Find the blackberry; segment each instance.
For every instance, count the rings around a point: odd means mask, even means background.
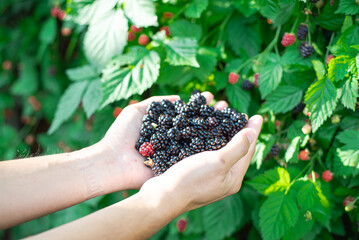
[[[245,80],[244,82],[243,80],[242,87],[244,90],[251,90],[254,86],[254,84],[248,80]]]
[[[170,129],[169,129],[167,133],[167,137],[169,138],[177,141],[181,139],[181,131],[177,129],[179,128],[174,127]]]
[[[193,137],[197,136],[197,133],[194,127],[191,127],[189,126],[185,128],[181,131],[182,138],[187,139],[189,139]]]
[[[158,116],[160,115],[163,109],[161,103],[159,102],[152,102],[147,109],[146,113],[151,115]]]
[[[294,115],[296,115],[300,113],[304,110],[305,106],[306,106],[304,102],[300,102],[292,111]]]
[[[169,145],[169,148],[167,150],[167,154],[170,155],[174,156],[178,156],[179,153],[181,148],[180,144],[179,144],[175,141],[171,141]]]
[[[310,0],[311,3],[315,3],[319,1],[320,0]]]
[[[199,112],[200,117],[206,118],[211,117],[214,113],[214,108],[212,106],[206,105],[201,105]]]
[[[149,142],[150,139],[145,137],[141,136],[138,140],[135,146],[135,147],[138,151],[140,147],[144,142]]]
[[[207,128],[208,124],[206,123],[206,119],[200,118],[194,118],[190,119],[190,124],[195,128],[193,129],[199,130],[203,130]]]
[[[308,28],[307,25],[301,24],[303,25],[299,25],[297,32],[297,36],[299,40],[304,40],[307,36],[308,32]]]
[[[165,149],[167,141],[168,140],[166,135],[162,133],[156,133],[152,135],[150,141],[153,145],[154,149],[158,150],[159,149]]]
[[[301,42],[300,49],[299,47],[301,55],[303,58],[310,57],[314,52],[314,47],[305,42],[303,42],[302,44]]]
[[[213,117],[208,117],[207,120],[208,127],[212,128],[217,126],[219,124],[217,118]]]
[[[168,161],[167,162],[167,167],[169,168],[175,164],[179,161],[179,157],[175,156],[171,156],[170,160]]]
[[[161,115],[158,119],[159,126],[163,128],[168,129],[172,127],[172,121],[173,117],[168,114],[165,114]]]
[[[197,137],[192,139],[191,138],[190,148],[194,151],[198,153],[201,152],[205,151],[205,144],[203,140]]]
[[[276,144],[274,144],[271,149],[268,155],[270,159],[271,158],[278,156],[280,152],[280,149],[278,145]]]
[[[175,114],[177,114],[177,115],[181,113],[182,113],[183,109],[183,108],[185,105],[184,101],[180,99],[181,100],[177,100],[173,103],[174,111],[175,109]]]
[[[185,127],[189,125],[189,119],[185,116],[181,114],[182,115],[178,115],[174,118],[173,119],[173,126],[175,126],[179,128],[181,128]]]

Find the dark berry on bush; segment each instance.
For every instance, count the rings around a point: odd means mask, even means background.
[[[270,158],[278,156],[280,152],[280,149],[278,145],[276,144],[274,144],[271,149],[269,153],[269,156]]]
[[[303,25],[299,25],[297,32],[297,36],[299,40],[304,40],[307,36],[308,32],[308,28],[307,25],[301,24]]]
[[[295,108],[294,106],[293,113],[294,114],[296,115],[302,112],[304,110],[305,106],[306,106],[304,102],[300,102]]]
[[[320,0],[310,0],[310,2],[315,3],[319,1]]]
[[[254,84],[248,80],[245,80],[244,82],[243,80],[242,87],[244,90],[251,90],[254,86]]]
[[[301,55],[303,58],[310,57],[314,52],[314,47],[305,42],[303,42],[302,44],[301,42],[300,49],[299,47]]]

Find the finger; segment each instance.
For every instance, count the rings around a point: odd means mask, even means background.
[[[253,142],[255,138],[255,134],[253,130],[251,129],[243,129],[233,137],[229,143],[223,148],[219,150],[221,158],[221,161],[225,164],[227,169],[230,169],[237,161],[245,156],[248,152],[252,142]]]
[[[223,110],[223,109],[228,107],[228,103],[226,101],[220,100],[222,101],[218,101],[214,106],[215,109],[218,110]]]
[[[213,94],[207,91],[200,94],[203,95],[206,99],[208,105],[214,98]]]

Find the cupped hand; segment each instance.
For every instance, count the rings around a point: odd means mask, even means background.
[[[256,143],[261,127],[263,121],[262,117],[257,115],[249,119],[246,128],[237,133],[227,145],[221,149],[216,151],[203,152],[184,159],[170,168],[165,173],[158,177],[151,179],[144,184],[140,192],[171,196],[170,201],[180,206],[182,213],[211,203],[238,192],[255,150]]]

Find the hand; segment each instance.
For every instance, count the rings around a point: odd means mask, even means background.
[[[261,127],[263,121],[261,116],[254,116],[249,120],[246,128],[237,133],[229,143],[223,148],[217,151],[203,152],[184,159],[167,170],[163,175],[151,179],[144,184],[140,191],[144,194],[163,196],[176,206],[172,207],[181,213],[212,203],[239,191],[245,174],[247,170],[255,150],[256,143]]]
[[[106,135],[100,142],[97,147],[101,148],[102,155],[105,155],[109,157],[106,164],[110,168],[106,171],[110,173],[106,181],[105,185],[110,186],[109,192],[127,189],[138,189],[142,186],[144,182],[154,176],[151,169],[145,166],[144,163],[145,158],[135,149],[135,145],[139,137],[143,117],[149,104],[154,101],[160,101],[164,99],[168,99],[172,102],[179,99],[179,96],[174,95],[170,96],[164,96],[152,97],[136,104],[130,105],[124,109],[112,125],[106,134]],[[223,101],[218,101],[214,107],[217,109],[223,109],[229,105]],[[207,91],[202,93],[206,98],[208,103],[213,100],[213,95]]]

